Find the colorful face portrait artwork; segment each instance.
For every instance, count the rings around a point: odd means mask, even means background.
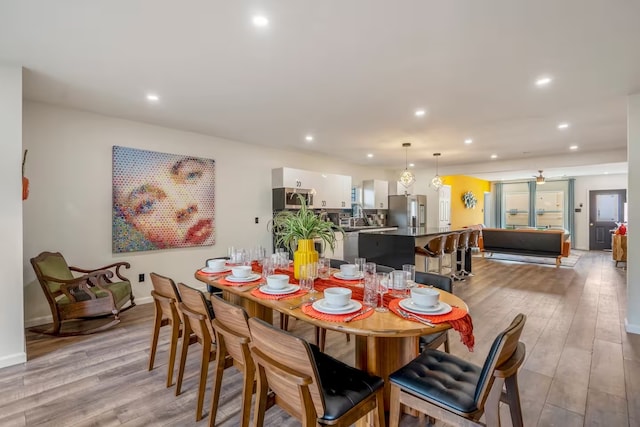
[[[212,245],[215,241],[214,202],[215,174],[215,160],[114,146],[113,151],[113,215],[112,244],[114,253],[141,251],[170,248]]]

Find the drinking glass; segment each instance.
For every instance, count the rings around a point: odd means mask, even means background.
[[[275,269],[275,265],[271,258],[264,258],[262,261],[262,276],[265,282],[266,282],[267,276],[274,274]]]
[[[415,283],[415,265],[411,264],[405,264],[401,267],[403,267],[403,271],[405,271],[406,279],[406,284],[408,288],[413,287]]]
[[[387,312],[390,310],[384,306],[384,294],[388,292],[389,286],[390,277],[389,273],[377,273],[376,275],[378,288],[377,289],[380,296],[380,302],[378,306],[375,310],[378,312]]]
[[[330,276],[330,260],[331,259],[322,257],[323,258],[319,258],[318,263],[318,277],[322,279],[328,279]]]
[[[357,267],[358,271],[358,275],[363,275],[364,273],[364,266],[366,263],[366,259],[364,258],[355,258],[354,263]],[[362,284],[362,281],[359,283]]]
[[[314,282],[315,280],[318,276],[318,265],[315,261],[306,265],[306,275],[308,280],[310,280],[310,288],[309,293],[314,294],[317,292],[314,288]]]
[[[395,270],[391,273],[392,281],[389,287],[391,289],[393,289],[392,294],[398,297],[406,297],[406,272],[402,270]]]
[[[378,291],[377,286],[377,278],[375,274],[373,275],[366,275],[364,281],[364,294],[363,301],[364,305],[371,307],[377,307],[377,295]]]

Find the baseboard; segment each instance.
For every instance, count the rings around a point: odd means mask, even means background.
[[[18,364],[25,363],[27,360],[26,352],[22,352],[14,354],[0,357],[0,368],[16,365]]]
[[[30,319],[25,319],[25,328],[30,328],[36,326],[44,325],[52,323],[53,319],[51,315],[46,315],[48,316],[43,316]],[[138,305],[146,304],[154,302],[152,296],[146,296],[148,297],[135,298],[134,302]]]
[[[640,325],[636,324],[631,324],[629,323],[627,318],[625,318],[625,329],[628,333],[639,334],[640,334]]]

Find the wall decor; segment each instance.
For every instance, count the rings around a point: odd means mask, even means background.
[[[117,253],[173,248],[211,245],[215,243],[214,199],[215,179],[215,160],[196,157],[164,153],[117,146],[113,146],[112,159],[112,252]]]
[[[477,203],[477,199],[473,193],[472,191],[468,191],[462,194],[462,200],[464,204],[466,209],[472,209],[476,207]]]

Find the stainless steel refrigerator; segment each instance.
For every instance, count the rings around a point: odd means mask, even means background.
[[[427,199],[426,195],[390,195],[388,204],[389,210],[389,218],[388,225],[392,226],[396,226],[400,228],[419,227],[427,227],[427,214],[426,207]]]

